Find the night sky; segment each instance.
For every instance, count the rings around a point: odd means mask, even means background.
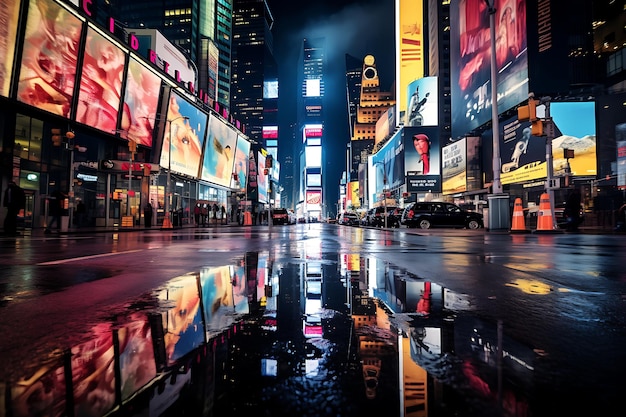
[[[324,174],[336,187],[329,188],[325,201],[333,211],[339,196],[338,191],[340,177],[345,168],[345,148],[350,138],[346,103],[345,53],[361,59],[369,53],[375,57],[382,89],[389,91],[395,79],[394,50],[394,0],[322,0],[305,2],[290,0],[267,0],[275,20],[274,31],[274,54],[278,63],[279,77],[279,122],[282,140],[289,139],[289,124],[295,122],[298,59],[303,38],[326,37],[326,95],[324,152],[326,160]]]

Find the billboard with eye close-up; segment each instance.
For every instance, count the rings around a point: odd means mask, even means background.
[[[202,165],[201,176],[202,179],[222,186],[230,187],[234,163],[234,157],[237,139],[237,132],[225,122],[218,117],[212,114],[210,118],[205,151]]]
[[[20,5],[21,0],[4,0],[0,6],[0,18],[5,23],[0,26],[0,39],[4,40],[0,44],[0,95],[7,97],[9,93],[10,84],[12,75],[13,63],[15,52],[15,41],[17,38],[17,27]]]
[[[184,99],[172,90],[169,100],[167,114],[167,121],[163,135],[160,165],[165,168],[171,165],[171,171],[196,177],[200,168],[201,154],[207,125],[208,115]],[[170,148],[171,150],[171,161],[170,157]]]

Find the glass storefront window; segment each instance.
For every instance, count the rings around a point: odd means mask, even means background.
[[[14,155],[26,160],[37,162],[41,162],[43,127],[43,121],[32,118],[21,114],[16,114],[15,142]]]

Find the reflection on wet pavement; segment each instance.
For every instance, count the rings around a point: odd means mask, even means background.
[[[61,346],[45,358],[33,358],[33,367],[16,378],[0,382],[0,404],[5,404],[0,416],[157,416],[161,415],[244,416],[259,414],[270,416],[460,416],[541,415],[533,397],[535,364],[541,353],[508,338],[500,323],[490,323],[475,316],[472,296],[454,292],[374,258],[345,254],[326,260],[309,253],[305,260],[274,260],[266,253],[250,252],[233,265],[203,268],[197,272],[177,277],[130,306],[127,314],[96,325],[77,346]]]

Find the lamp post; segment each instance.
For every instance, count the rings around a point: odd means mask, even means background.
[[[493,172],[492,195],[488,197],[489,202],[488,223],[489,230],[504,229],[509,229],[510,225],[509,209],[508,204],[508,196],[503,193],[501,181],[501,163],[499,141],[499,125],[497,95],[497,73],[495,15],[496,15],[495,0],[484,0],[488,7],[490,30],[490,45],[491,55],[490,59],[491,71],[490,77],[491,85],[492,127],[492,147],[493,151],[492,168]]]
[[[173,119],[166,119],[169,124],[169,139],[168,162],[168,167],[166,183],[165,190],[165,216],[162,228],[170,229],[173,227],[170,216],[170,203],[169,199],[171,176],[171,162],[172,144],[173,140],[172,135],[172,123],[180,119],[188,120],[190,118],[186,116],[179,116]]]

